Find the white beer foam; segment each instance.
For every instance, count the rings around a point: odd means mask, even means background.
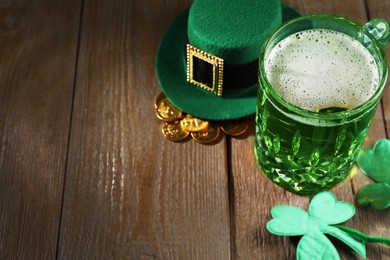
[[[369,99],[376,91],[379,80],[379,74],[377,65],[373,57],[360,42],[345,34],[330,30],[318,29],[310,29],[290,36],[284,39],[273,48],[265,59],[265,69],[268,80],[277,91],[288,101],[306,110],[317,111],[324,108],[335,107],[350,109],[360,105]]]

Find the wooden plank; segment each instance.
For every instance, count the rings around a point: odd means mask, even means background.
[[[324,0],[317,1],[303,0],[287,0],[282,2],[284,2],[295,8],[302,14],[312,14],[319,13],[342,16],[353,20],[357,22],[362,24],[366,22],[367,18],[366,12],[365,5],[363,0],[358,0],[352,2],[348,0],[338,1],[332,0],[328,1]]]
[[[390,22],[390,1],[388,0],[379,1],[375,0],[368,0],[367,2],[367,6],[369,13],[369,18],[371,19],[378,18],[376,17],[385,19]],[[387,133],[387,138],[390,138],[390,84],[388,80],[387,85],[382,100],[383,110]],[[388,60],[390,59],[390,50],[388,46],[385,50]]]
[[[372,235],[390,237],[390,230],[389,226],[390,212],[389,210],[381,211],[375,210],[368,206],[367,208],[359,209],[354,220],[356,223],[351,224],[367,234]],[[389,104],[390,100],[389,81],[387,85],[379,107],[378,109],[368,136],[365,141],[365,148],[372,148],[375,142],[380,138],[389,138],[390,107]],[[373,1],[369,0],[366,5],[368,10],[368,20],[378,17],[386,19],[390,21],[390,0],[380,1]],[[367,247],[367,259],[390,259],[390,251],[388,247],[384,247],[380,245],[371,245]],[[354,189],[356,192],[363,186],[374,182],[359,171],[355,179],[353,178]],[[386,54],[389,59],[390,56],[389,49],[387,48]]]
[[[165,140],[161,134],[161,123],[155,117],[153,99],[160,91],[154,75],[154,61],[158,42],[172,19],[190,5],[190,1],[176,1],[174,5],[168,1],[145,0],[141,1],[93,1],[85,0],[78,74],[77,79],[69,159],[66,183],[63,216],[60,235],[59,258],[71,259],[95,258],[104,259],[228,259],[230,238],[226,147],[225,139],[213,146],[200,145],[194,142],[174,143]]]
[[[55,0],[39,1],[0,1],[0,173],[0,259],[55,259],[56,252],[66,159],[74,82],[80,10],[80,2]]]
[[[234,191],[231,206],[233,214],[232,225],[233,238],[232,249],[232,255],[234,259],[289,259],[294,259],[296,246],[298,240],[271,235],[266,229],[266,224],[271,218],[269,209],[280,204],[286,204],[300,207],[306,210],[311,196],[298,196],[284,190],[273,184],[259,169],[254,158],[253,149],[254,123],[251,137],[244,140],[238,139],[231,139],[231,167],[232,175],[231,180]],[[296,8],[301,14],[320,13],[325,13],[343,16],[363,24],[367,21],[364,1],[349,0],[341,1],[334,0],[330,1],[315,1],[291,0],[285,2]],[[383,215],[370,209],[358,209],[355,217],[344,225],[368,232],[372,235],[378,234],[390,236],[388,227],[383,221],[390,216],[388,211]],[[357,187],[367,180],[360,171],[360,178],[354,177],[354,184],[348,179],[331,190],[340,200],[354,202],[354,192],[353,185]],[[385,136],[383,120],[380,107],[373,122],[373,126],[368,135],[365,147],[370,146],[377,138]],[[358,259],[357,255],[352,252],[340,243],[336,247],[343,259]],[[385,252],[380,247],[370,246],[368,250],[368,259],[381,259],[375,257]]]

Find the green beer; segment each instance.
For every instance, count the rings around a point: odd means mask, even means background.
[[[259,88],[256,117],[255,156],[264,173],[274,182],[287,190],[301,194],[310,194],[329,189],[346,178],[353,164],[370,126],[387,78],[387,66],[383,51],[371,36],[361,31],[361,27],[349,21],[334,17],[317,15],[306,18],[299,18],[283,27],[270,37],[263,48],[260,60]]]

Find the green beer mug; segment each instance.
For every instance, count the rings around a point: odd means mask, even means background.
[[[390,41],[390,26],[384,19],[375,19],[362,26],[342,17],[326,15],[308,15],[290,21],[284,24],[270,35],[262,48],[259,61],[259,84],[256,115],[255,155],[258,163],[264,173],[276,184],[292,192],[300,194],[312,194],[329,189],[346,178],[354,163],[375,114],[376,108],[384,90],[388,74],[387,60],[383,49]]]

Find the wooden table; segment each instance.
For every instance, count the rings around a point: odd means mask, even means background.
[[[264,226],[270,219],[270,209],[279,204],[289,204],[306,209],[310,198],[292,194],[276,186],[265,177],[256,165],[253,153],[254,123],[249,136],[240,139],[225,137],[215,145],[203,145],[195,142],[173,143],[163,138],[152,104],[160,90],[155,77],[154,64],[158,42],[175,16],[190,6],[191,1],[127,0],[97,1],[41,0],[0,0],[0,259],[286,259],[295,259],[296,240],[271,235]],[[390,18],[390,0],[291,0],[286,2],[303,14],[322,13],[342,15],[362,24],[375,17]],[[371,208],[358,208],[355,216],[344,224],[371,235],[390,236],[390,210],[378,211]],[[379,107],[371,129],[365,141],[365,147],[371,147],[378,138],[390,138],[390,88],[388,87]],[[359,171],[352,179],[348,179],[332,190],[338,199],[353,202],[358,189],[371,181]],[[367,250],[368,259],[390,259],[390,248],[378,245],[368,245]],[[341,243],[335,244],[343,259],[360,259]]]

